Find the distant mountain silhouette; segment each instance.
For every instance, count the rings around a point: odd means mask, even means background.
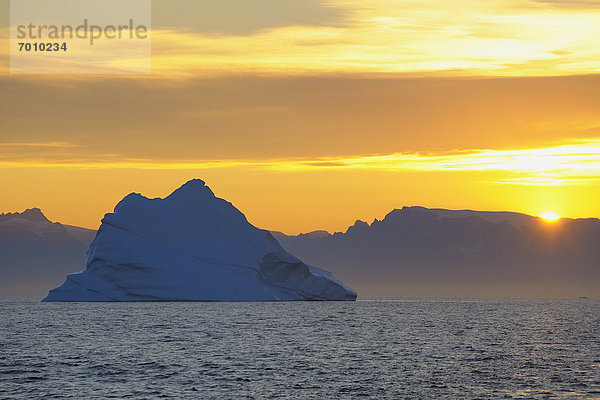
[[[325,268],[356,289],[360,296],[479,296],[520,297],[600,297],[600,219],[562,219],[553,223],[528,215],[509,212],[483,212],[467,210],[458,211],[417,207],[405,207],[391,212],[381,221],[376,220],[371,224],[359,220],[344,233],[327,234],[322,231],[296,236],[287,236],[279,232],[272,233],[287,250],[309,263]]]
[[[271,232],[284,248],[307,263],[327,269],[362,296],[477,296],[500,297],[600,297],[600,219],[562,219],[552,224],[537,217],[511,212],[485,212],[466,210],[459,211],[416,207],[405,207],[391,212],[381,221],[377,220],[370,224],[360,220],[343,232],[331,234],[323,230],[295,236],[287,236],[279,232]],[[39,209],[30,209],[22,213],[0,214],[0,297],[21,296],[44,297],[49,289],[62,283],[66,274],[85,269],[87,247],[96,233],[92,230],[50,222]]]
[[[21,213],[14,213],[0,214],[0,223],[6,221],[16,218],[20,218],[32,222],[40,222],[51,223],[45,216],[39,208],[32,208],[28,209]]]
[[[46,218],[40,209],[32,208],[20,213],[0,214],[0,297],[17,297],[27,296],[42,297],[47,293],[48,289],[61,283],[64,279],[65,274],[82,270],[85,264],[87,248],[93,239],[96,231],[57,223],[53,223]]]

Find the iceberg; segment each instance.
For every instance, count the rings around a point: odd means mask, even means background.
[[[195,179],[188,182],[165,198],[150,199],[136,193],[129,194],[117,204],[113,213],[106,214],[87,253],[88,257],[85,271],[68,275],[64,283],[51,291],[42,301],[48,302],[59,301],[276,301],[321,300],[351,301],[356,299],[356,292],[344,285],[325,270],[306,264],[283,249],[270,232],[255,227],[249,223],[244,215],[230,203],[215,196],[202,180]]]

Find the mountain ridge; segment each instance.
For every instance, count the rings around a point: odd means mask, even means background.
[[[316,265],[323,265],[352,285],[364,296],[428,296],[557,297],[600,296],[600,220],[596,218],[562,219],[552,222],[531,215],[508,212],[483,212],[467,210],[428,209],[423,207],[405,207],[389,212],[382,221],[375,219],[371,225],[359,220],[345,231],[313,238],[309,235],[277,235],[278,239],[287,250]]]
[[[84,228],[74,227],[49,220],[39,208],[31,208],[21,212],[0,214],[0,277],[0,297],[6,297],[41,296],[51,286],[60,283],[61,279],[60,275],[79,270],[86,259],[86,251],[96,232]]]
[[[374,219],[372,223],[357,220],[343,232],[330,233],[322,230],[294,235],[271,231],[272,235],[291,253],[310,263],[330,270],[365,296],[376,295],[396,296],[409,295],[421,296],[438,295],[460,296],[527,297],[529,293],[537,297],[600,297],[593,285],[600,287],[600,252],[594,249],[600,247],[600,220],[596,218],[562,218],[555,222],[548,222],[539,217],[515,212],[434,209],[418,206],[407,206],[388,212],[382,220]],[[56,265],[56,254],[48,257],[50,250],[58,239],[28,232],[23,227],[4,223],[10,214],[11,219],[20,218],[21,213],[7,213],[0,216],[0,263],[4,276],[8,277],[6,257],[10,252],[13,262],[19,253],[27,262],[13,263],[27,270],[40,270],[30,264],[43,262],[48,268],[43,268],[47,277],[54,268],[54,276],[49,278],[58,285],[65,274],[81,270],[85,262],[85,252],[96,231],[47,221],[52,227],[59,226],[79,242],[78,246],[67,245],[62,264]],[[33,282],[17,282],[11,278],[11,284],[0,285],[0,296],[15,295],[33,295],[41,297],[50,286],[46,286],[43,291]],[[18,230],[21,241],[8,252],[6,246],[12,242],[5,239],[7,229]],[[448,275],[452,269],[463,278],[466,286],[457,285],[457,278]],[[439,270],[440,263],[446,263],[450,267]],[[569,289],[560,290],[561,279]],[[438,284],[443,279],[450,283],[445,286]],[[545,286],[546,290],[537,290],[538,285]],[[31,257],[38,252],[43,256]],[[29,273],[27,279],[36,278]]]
[[[422,212],[436,215],[440,218],[454,218],[477,217],[490,222],[501,222],[505,221],[513,224],[518,227],[525,221],[531,222],[536,221],[543,221],[542,217],[519,212],[507,211],[482,211],[467,209],[458,209],[430,208],[422,206],[405,206],[391,210],[382,219],[375,218],[371,224],[358,218],[353,224],[348,226],[345,231],[337,231],[333,233],[322,229],[301,233],[294,235],[286,234],[280,231],[270,231],[279,236],[292,237],[299,237],[332,236],[337,234],[348,233],[349,230],[366,228],[386,220],[386,218],[392,218],[396,215],[403,212]],[[561,217],[560,220],[565,221],[569,220],[574,221],[593,220],[600,221],[598,217],[573,218]]]

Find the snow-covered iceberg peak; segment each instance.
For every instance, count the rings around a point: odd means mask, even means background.
[[[248,222],[244,215],[230,203],[217,197],[203,181],[195,179],[188,182],[164,199],[149,199],[137,193],[128,194],[116,207],[113,213],[106,214],[93,242],[89,247],[86,269],[79,273],[69,275],[62,285],[50,291],[44,301],[263,301],[288,300],[355,300],[357,294],[337,280],[327,271],[308,265],[285,251],[269,232],[255,227]]]

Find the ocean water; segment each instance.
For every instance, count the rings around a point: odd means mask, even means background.
[[[0,399],[95,398],[257,399],[268,398],[323,399],[461,399],[523,398],[532,399],[600,399],[600,300],[407,299],[367,299],[354,302],[224,303],[42,303],[32,300],[0,300]]]

